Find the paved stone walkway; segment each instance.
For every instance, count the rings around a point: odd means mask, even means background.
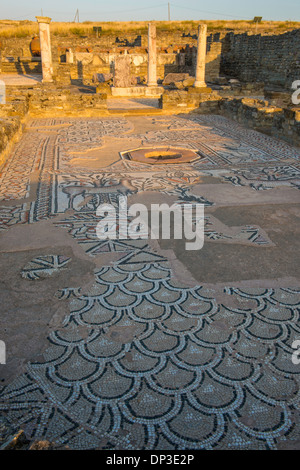
[[[42,74],[29,74],[31,75],[23,74],[25,75],[17,74],[2,74],[4,73],[0,74],[0,79],[4,81],[6,85],[13,86],[34,86],[41,82],[42,80]]]
[[[0,432],[3,440],[15,430],[24,429],[28,438],[55,441],[58,446],[82,449],[271,449],[299,446],[300,435],[300,366],[292,363],[293,341],[300,339],[299,204],[300,175],[299,150],[255,131],[245,129],[223,117],[193,115],[89,119],[37,119],[29,121],[26,131],[2,169],[0,180],[1,338],[7,345],[7,365],[0,365],[2,385],[0,392]],[[183,204],[203,203],[205,207],[205,243],[201,251],[185,251],[184,240],[138,240],[124,239],[101,241],[96,237],[96,208],[105,201],[117,206],[121,195],[128,195],[128,202]],[[127,160],[127,152],[139,147],[183,147],[197,151],[199,159],[189,164],[155,166]]]
[[[125,98],[119,99],[121,98],[108,98],[107,103],[108,110],[109,109],[139,109],[158,108],[158,99],[146,98],[133,98],[129,99]]]

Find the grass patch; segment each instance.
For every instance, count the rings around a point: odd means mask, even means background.
[[[262,22],[256,25],[251,21],[240,20],[234,21],[219,20],[213,21],[200,21],[187,20],[185,21],[156,21],[158,33],[182,31],[182,32],[195,34],[200,23],[206,23],[209,32],[222,32],[233,31],[238,33],[249,32],[247,33],[278,34],[300,28],[300,22],[293,21],[275,22]],[[148,22],[144,21],[139,22],[135,21],[127,22],[100,22],[84,21],[83,23],[61,22],[51,22],[50,27],[51,35],[66,37],[95,36],[93,29],[94,26],[101,26],[102,30],[99,37],[110,35],[123,36],[127,34],[144,34],[147,32]],[[37,22],[25,20],[27,21],[0,20],[0,37],[5,38],[16,37],[14,38],[32,37],[38,33],[38,27]]]

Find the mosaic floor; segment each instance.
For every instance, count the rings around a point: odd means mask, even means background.
[[[300,151],[280,141],[244,128],[220,116],[187,116],[141,117],[90,119],[32,119],[0,174],[0,222],[1,294],[0,339],[7,343],[7,365],[0,365],[0,446],[13,432],[23,429],[30,440],[46,440],[75,449],[278,449],[291,444],[297,447],[300,441],[300,366],[293,363],[293,342],[300,339],[300,282],[298,252],[300,201]],[[206,251],[192,255],[197,266],[193,272],[189,259],[172,240],[167,247],[151,240],[98,240],[96,208],[105,201],[117,206],[121,196],[127,195],[129,202],[191,204],[196,202],[205,204],[204,234]],[[144,147],[169,146],[186,147],[198,153],[201,158],[189,164],[155,166],[128,161],[123,156],[126,151]],[[214,270],[213,260],[232,250],[242,258],[241,276],[226,277],[234,267],[229,262],[222,271]],[[271,260],[265,275],[251,276],[250,264],[260,265],[267,255]],[[32,336],[27,347],[26,331],[30,329]],[[272,216],[264,215],[271,206]],[[209,272],[214,280],[205,281]]]

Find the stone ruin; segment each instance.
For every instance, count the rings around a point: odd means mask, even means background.
[[[115,87],[119,87],[123,88],[130,87],[132,84],[132,80],[130,68],[130,58],[128,54],[124,55],[116,56],[114,63],[114,71],[113,86]]]
[[[161,37],[154,22],[149,23],[147,37],[141,36],[137,42],[133,37],[126,41],[118,37],[113,45],[100,49],[97,43],[69,42],[64,49],[60,40],[58,45],[56,37],[50,37],[50,17],[38,17],[41,57],[15,60],[10,54],[21,49],[9,49],[7,40],[2,57],[1,69],[4,74],[6,71],[29,75],[42,71],[42,84],[33,88],[23,88],[17,93],[10,89],[8,98],[3,82],[0,87],[1,115],[9,120],[12,115],[19,120],[9,124],[12,133],[18,132],[22,121],[27,115],[62,116],[96,116],[109,113],[107,106],[107,98],[154,98],[159,100],[158,105],[162,112],[175,113],[189,112],[223,114],[249,126],[283,139],[299,146],[300,138],[299,108],[291,103],[291,93],[287,90],[298,77],[299,67],[292,54],[288,53],[291,41],[300,46],[299,29],[279,36],[264,37],[228,34],[222,36],[218,34],[208,36],[206,24],[199,25],[197,34],[186,34]],[[287,53],[279,63],[275,55],[279,48]],[[257,65],[257,50],[266,57],[264,63]],[[167,41],[176,41],[178,45],[170,46]]]

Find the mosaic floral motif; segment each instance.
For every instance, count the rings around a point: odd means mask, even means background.
[[[66,269],[66,265],[71,261],[71,259],[62,255],[44,255],[36,258],[30,261],[21,271],[21,275],[24,279],[33,280],[41,279],[49,277],[61,271]]]
[[[218,303],[207,289],[200,287],[184,288],[173,281],[169,266],[164,262],[128,264],[122,262],[114,267],[105,267],[95,273],[95,283],[85,295],[78,292],[70,297],[70,312],[64,321],[63,328],[50,334],[50,346],[43,362],[29,364],[26,373],[3,391],[0,409],[7,410],[7,417],[18,421],[34,439],[50,439],[62,446],[66,444],[75,449],[95,448],[156,449],[196,449],[231,448],[235,449],[276,448],[277,439],[286,436],[300,437],[294,426],[294,413],[299,407],[299,385],[300,371],[291,361],[292,341],[300,336],[299,323],[299,289],[225,289],[223,303]],[[62,297],[68,296],[66,289]]]
[[[90,191],[97,193],[97,176],[90,169],[78,168],[74,176],[68,162],[74,155],[74,151],[78,152],[101,147],[104,139],[117,138],[133,140],[138,139],[147,146],[164,143],[179,144],[197,151],[202,157],[198,162],[181,166],[180,170],[172,170],[166,165],[161,165],[159,171],[153,172],[153,167],[123,160],[111,166],[111,172],[105,171],[112,180],[116,179],[117,186],[122,178],[128,179],[125,185],[128,191],[138,191],[153,190],[168,191],[176,186],[172,174],[179,180],[177,186],[184,187],[185,183],[184,178],[192,177],[196,178],[205,173],[214,175],[218,173],[227,181],[237,185],[248,185],[254,189],[261,190],[271,188],[279,184],[298,188],[300,179],[299,152],[287,144],[254,131],[248,130],[220,116],[191,116],[187,117],[162,118],[162,129],[157,131],[149,131],[144,134],[133,134],[133,124],[124,118],[82,120],[78,119],[45,119],[35,120],[27,126],[30,132],[25,134],[4,168],[0,177],[1,186],[0,197],[5,200],[27,198],[30,190],[30,177],[35,171],[39,171],[39,176],[36,202],[30,213],[31,221],[41,220],[57,212],[57,199],[65,197],[67,204],[71,202],[61,190],[67,185],[86,185],[91,187]],[[98,186],[104,187],[102,192],[107,192],[105,181]],[[186,187],[193,182],[186,180]],[[155,117],[154,123],[161,120]],[[183,175],[177,178],[175,173]],[[231,167],[238,164],[238,168]]]
[[[90,288],[73,287],[61,289],[56,296],[69,303],[64,322],[49,335],[49,346],[41,360],[29,363],[25,373],[0,390],[0,409],[4,421],[17,430],[22,426],[30,440],[46,439],[74,449],[274,449],[285,440],[299,440],[299,391],[300,369],[292,363],[293,341],[299,338],[300,290],[295,288],[225,288],[221,293],[203,286],[187,287],[175,280],[167,260],[151,248],[146,240],[99,240],[96,236],[95,208],[102,202],[117,204],[120,195],[151,191],[174,196],[177,204],[201,202],[208,208],[214,206],[214,201],[193,193],[193,185],[199,183],[203,175],[217,176],[234,185],[247,185],[256,190],[265,190],[281,184],[299,188],[299,153],[286,144],[238,125],[219,116],[164,117],[149,119],[161,129],[138,134],[134,132],[132,123],[125,119],[55,119],[33,120],[1,174],[0,198],[6,200],[27,200],[38,173],[35,201],[28,203],[14,201],[0,207],[0,230],[5,230],[15,224],[36,222],[52,217],[55,225],[68,232],[87,254],[100,258],[103,253],[117,252],[121,255],[118,262],[95,271],[94,283]],[[145,145],[170,142],[194,149],[204,157],[198,162],[172,170],[165,164],[158,169],[121,160],[110,167],[96,172],[84,167],[75,170],[68,165],[74,153],[100,147],[111,138],[117,138],[131,147],[134,139]],[[205,238],[215,243],[240,243],[263,247],[273,244],[264,231],[255,225],[228,227],[209,214],[205,220]],[[69,268],[70,258],[46,254],[36,258],[24,267],[21,275],[27,280],[38,280]],[[73,209],[55,221],[54,215],[64,212]]]
[[[231,135],[234,139],[239,139],[249,144],[250,146],[255,147],[267,153],[271,157],[282,160],[299,159],[299,149],[293,147],[281,140],[270,137],[265,134],[244,127],[235,122],[228,119],[222,116],[210,115],[202,115],[195,117],[196,116],[191,117],[192,120],[210,127],[214,130],[218,130],[222,132],[222,135]]]
[[[221,170],[205,171],[205,173],[223,178],[227,182],[229,182],[236,186],[248,186],[253,189],[258,191],[271,189],[280,186],[290,186],[298,189],[300,184],[300,171],[297,167],[290,165],[286,166],[266,167],[260,167],[243,169]]]
[[[150,256],[150,248],[148,245],[147,240],[141,239],[120,239],[119,228],[117,225],[116,230],[117,239],[100,240],[97,235],[96,230],[97,225],[100,219],[92,212],[77,213],[74,214],[55,224],[57,227],[61,227],[67,229],[68,233],[81,245],[85,252],[91,256],[95,256],[102,253],[113,252],[127,253],[128,252],[138,254],[140,258],[143,252],[146,257]],[[128,223],[130,223],[132,219],[128,218]],[[158,258],[153,254],[154,259]]]
[[[178,185],[173,189],[165,192],[170,195],[174,195],[178,196],[177,204],[204,204],[205,207],[209,207],[214,205],[215,204],[204,197],[193,194],[192,188],[188,187],[180,186]]]
[[[243,227],[229,227],[224,224],[220,223],[216,218],[210,215],[205,217],[204,222],[204,235],[206,240],[211,241],[218,241],[223,242],[243,244],[259,246],[266,246],[264,245],[272,246],[273,244],[267,235],[260,227],[251,225],[253,226],[248,225]]]
[[[87,211],[95,211],[99,205],[104,203],[117,204],[120,195],[127,195],[147,191],[171,192],[179,187],[183,188],[199,182],[199,176],[194,172],[184,172],[176,170],[173,171],[169,170],[166,172],[152,172],[152,174],[139,174],[127,172],[108,172],[89,174],[82,174],[79,179],[77,175],[59,175],[54,177],[51,205],[54,209],[54,212],[63,212],[67,209],[73,209],[80,212]]]

